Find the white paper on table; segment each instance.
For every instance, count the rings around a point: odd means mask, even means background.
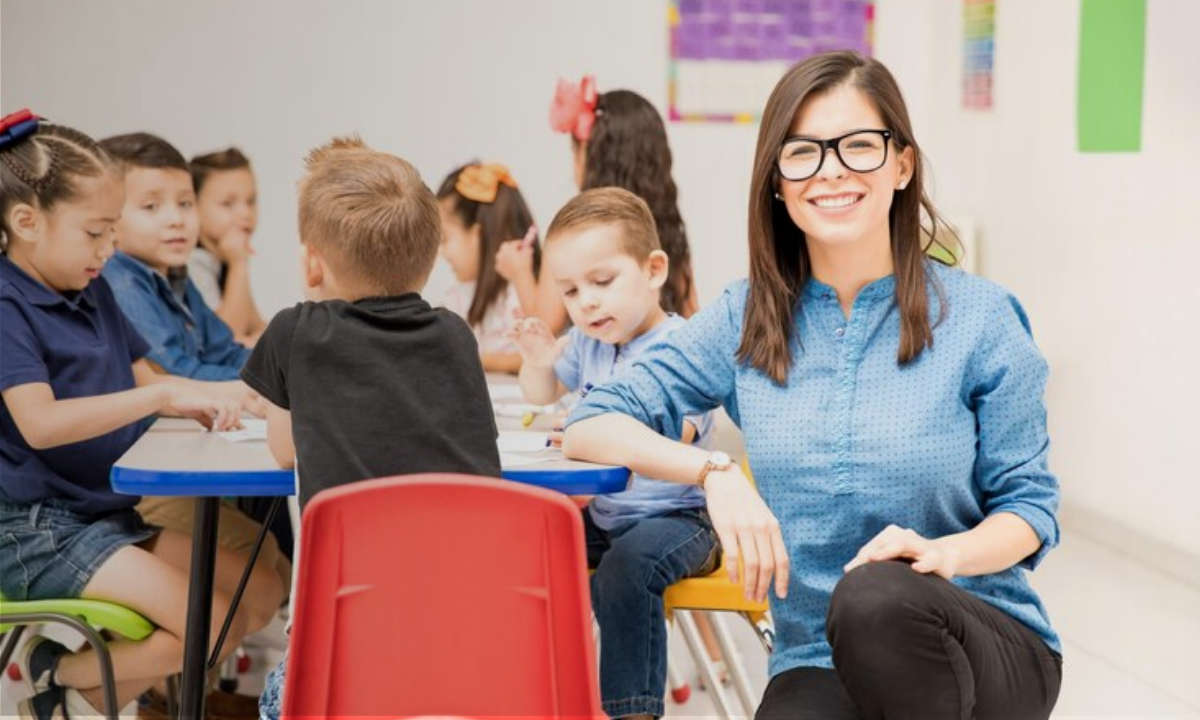
[[[547,462],[557,459],[553,456],[548,457],[542,456],[541,457],[535,456],[500,452],[500,463],[502,468],[509,468]]]
[[[546,443],[547,437],[546,433],[514,431],[500,431],[497,443],[500,452],[537,452],[547,447]]]
[[[510,400],[523,401],[523,395],[519,384],[489,384],[488,389],[490,397],[493,403],[502,400]]]
[[[242,418],[240,421],[243,427],[241,429],[218,432],[218,436],[225,440],[233,442],[258,441],[265,441],[267,438],[267,422],[265,419],[249,418]]]

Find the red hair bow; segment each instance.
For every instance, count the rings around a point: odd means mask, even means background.
[[[556,132],[571,133],[578,141],[588,141],[595,121],[598,96],[595,86],[594,76],[588,75],[583,77],[577,86],[560,78],[550,110],[550,125]]]
[[[34,133],[37,129],[40,117],[33,114],[30,110],[26,108],[0,118],[0,149],[5,148]]]

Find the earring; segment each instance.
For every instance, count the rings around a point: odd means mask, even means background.
[[[903,181],[898,185],[897,190],[903,190],[905,189],[907,185],[907,181]]]
[[[778,201],[782,201],[783,199],[780,193],[775,191],[774,195],[774,199]]]

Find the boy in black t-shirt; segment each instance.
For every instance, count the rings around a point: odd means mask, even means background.
[[[476,341],[466,322],[450,311],[432,307],[417,294],[433,269],[442,235],[436,199],[410,164],[395,156],[373,150],[356,138],[338,139],[310,153],[299,191],[299,224],[302,246],[302,270],[309,300],[274,316],[243,369],[241,378],[267,401],[268,447],[282,467],[297,465],[301,507],[321,490],[371,478],[425,472],[451,472],[500,477],[496,427]],[[261,701],[262,717],[279,717],[285,660],[268,677]]]

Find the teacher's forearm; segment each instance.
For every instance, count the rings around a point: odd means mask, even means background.
[[[1031,526],[1022,518],[1012,513],[1000,512],[986,518],[972,530],[942,537],[934,541],[952,559],[955,576],[973,576],[997,573],[1010,568],[1036,552],[1041,546],[1041,540]]]
[[[562,452],[570,458],[624,466],[641,475],[674,482],[694,484],[708,457],[708,453],[701,448],[685,445],[665,437],[631,417],[618,413],[608,413],[573,423],[565,431]]]

